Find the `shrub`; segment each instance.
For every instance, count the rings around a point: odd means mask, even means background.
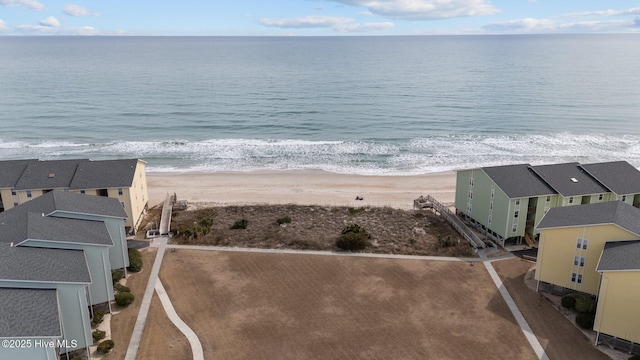
[[[134,248],[129,248],[128,250],[129,264],[130,262],[128,269],[133,272],[138,272],[142,270],[143,265],[142,256],[139,250],[138,250]]]
[[[92,332],[92,334],[94,341],[98,341],[104,339],[106,336],[106,332],[101,330],[96,330]]]
[[[238,220],[229,228],[234,229],[246,229],[248,224],[248,220],[244,219],[239,219],[241,220]]]
[[[130,292],[130,289],[126,286],[124,286],[120,284],[116,284],[115,286],[114,284],[114,289],[116,292],[117,293],[126,292]]]
[[[287,216],[277,219],[277,223],[280,225],[291,223],[291,217]]]
[[[441,247],[450,247],[455,245],[451,235],[448,235],[443,237],[439,235],[438,236],[438,242]]]
[[[112,273],[112,280],[114,285],[121,279],[124,277],[124,271],[120,269],[116,270],[113,270]]]
[[[350,207],[348,210],[349,214],[356,214],[364,211],[366,209],[363,207],[357,207],[359,208]]]
[[[126,307],[133,303],[134,299],[135,298],[133,294],[129,292],[119,292],[119,293],[115,295],[115,300],[118,305],[122,307]]]
[[[113,348],[114,346],[114,342],[111,340],[106,340],[104,341],[103,341],[98,345],[97,350],[99,353],[106,354],[110,352]]]
[[[76,356],[72,358],[70,359],[72,360],[85,360],[85,358],[81,356]]]
[[[577,312],[582,313],[590,313],[594,312],[596,304],[594,299],[590,295],[584,294],[580,294],[576,296],[575,309]]]
[[[336,244],[337,247],[343,250],[353,251],[362,250],[366,248],[368,240],[370,236],[365,229],[356,224],[352,224],[342,230],[341,236],[337,239]]]
[[[569,309],[575,309],[576,303],[576,294],[574,293],[564,295],[561,299],[561,305],[566,308]]]
[[[94,312],[92,322],[96,324],[99,324],[103,322],[103,317],[104,319],[105,312],[101,310],[98,310]]]
[[[595,317],[595,313],[586,313],[582,312],[577,314],[576,318],[576,322],[581,328],[586,329],[592,329],[594,324]]]
[[[634,355],[630,357],[629,356],[628,360],[640,360],[640,355]]]

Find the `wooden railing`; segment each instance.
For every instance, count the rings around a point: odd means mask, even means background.
[[[173,195],[167,194],[163,206],[160,223],[160,235],[168,235],[170,231],[171,218],[172,212],[173,203],[175,203],[176,196],[174,193]]]

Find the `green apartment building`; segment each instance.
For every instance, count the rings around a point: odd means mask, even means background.
[[[527,243],[534,247],[538,233],[536,228],[543,217],[551,208],[612,201],[621,201],[640,208],[640,171],[625,161],[581,165],[578,162],[535,166],[528,164],[522,164],[477,168],[458,171],[457,175],[455,205],[457,214],[471,221],[488,237],[503,246],[507,243]]]

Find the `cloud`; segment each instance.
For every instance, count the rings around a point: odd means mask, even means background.
[[[304,17],[277,19],[263,18],[258,20],[259,23],[266,26],[290,29],[321,28],[330,28],[340,32],[370,32],[383,30],[394,26],[393,22],[363,23],[354,23],[355,19],[347,17],[319,16],[306,16]]]
[[[3,32],[7,32],[9,29],[4,20],[0,19],[0,33]]]
[[[59,27],[60,25],[59,21],[54,17],[52,16],[50,16],[40,21],[39,24],[46,27]]]
[[[21,25],[15,28],[17,31],[26,35],[80,35],[84,36],[95,35],[103,35],[104,33],[90,26],[82,27],[67,28],[63,27],[55,27],[39,25]]]
[[[485,0],[329,0],[347,5],[365,7],[369,11],[374,14],[396,19],[409,20],[431,20],[494,14],[500,11]]]
[[[81,6],[73,4],[68,4],[64,6],[63,11],[66,14],[72,16],[100,16],[100,14],[91,12],[87,9]]]
[[[624,10],[613,10],[593,11],[581,12],[565,14],[564,17],[569,17],[573,18],[580,17],[588,17],[609,16],[613,16],[636,15],[640,15],[640,7],[632,8]]]
[[[620,20],[598,21],[562,22],[544,19],[525,18],[493,23],[483,26],[483,30],[496,33],[546,33],[550,32],[563,33],[581,33],[610,32],[622,31],[639,25],[634,25],[634,20]],[[639,24],[640,20],[636,19]]]
[[[6,7],[17,7],[22,6],[35,10],[40,11],[45,9],[45,6],[41,3],[35,0],[0,0],[0,5],[2,5]]]

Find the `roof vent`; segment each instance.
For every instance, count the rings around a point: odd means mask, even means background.
[[[54,178],[55,177],[55,173],[49,173],[48,178]]]
[[[577,183],[579,181],[575,178],[573,176],[570,180],[574,183]]]

